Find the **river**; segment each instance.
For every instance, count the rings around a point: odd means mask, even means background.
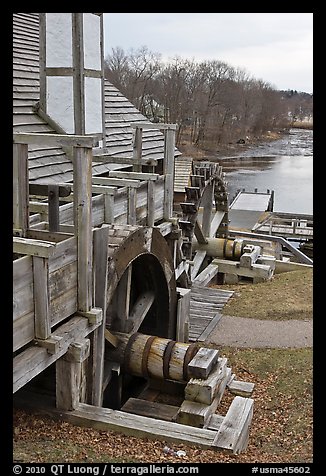
[[[277,140],[263,143],[257,146],[247,148],[243,152],[239,152],[236,158],[223,158],[219,160],[226,174],[230,200],[234,197],[238,189],[244,189],[252,192],[256,187],[259,192],[265,192],[269,189],[275,191],[274,211],[292,213],[313,214],[313,130],[291,129],[288,134]]]

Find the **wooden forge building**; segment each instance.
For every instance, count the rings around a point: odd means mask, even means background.
[[[74,423],[116,430],[129,434],[193,444],[238,453],[246,449],[253,412],[252,384],[238,381],[218,351],[202,347],[198,344],[215,324],[218,312],[233,292],[207,289],[207,284],[221,272],[226,281],[240,269],[251,279],[266,280],[273,274],[273,258],[262,256],[262,248],[228,237],[228,207],[225,177],[219,164],[203,163],[193,167],[178,216],[173,209],[175,159],[179,154],[175,147],[176,124],[151,124],[103,75],[103,14],[91,13],[14,14],[13,159],[13,301],[13,389],[15,405],[32,406]],[[153,402],[153,395],[163,389],[182,395],[180,407]],[[215,413],[225,390],[236,395],[226,415]]]

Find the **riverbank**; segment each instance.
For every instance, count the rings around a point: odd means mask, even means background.
[[[264,143],[272,142],[283,138],[289,134],[290,129],[282,129],[275,131],[269,131],[259,136],[248,136],[244,139],[239,139],[239,142],[235,142],[226,144],[220,144],[213,149],[207,149],[198,147],[192,144],[190,140],[185,139],[177,146],[179,150],[183,155],[192,157],[196,160],[210,160],[215,161],[225,157],[230,157],[239,155],[250,148],[259,146]]]

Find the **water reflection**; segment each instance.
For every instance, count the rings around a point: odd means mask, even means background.
[[[230,200],[239,188],[252,191],[256,188],[263,193],[268,189],[275,191],[275,197],[274,210],[277,211],[312,214],[313,210],[313,131],[309,130],[292,129],[288,135],[281,139],[243,151],[238,158],[224,158],[220,161],[227,176]]]

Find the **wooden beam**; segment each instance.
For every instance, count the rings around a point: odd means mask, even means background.
[[[110,171],[109,173],[109,177],[123,179],[129,179],[149,181],[156,181],[160,177],[159,174],[152,173],[138,172],[115,171]]]
[[[255,385],[254,383],[235,380],[233,378],[232,382],[227,385],[229,391],[233,394],[244,397],[251,397],[252,394],[254,389]]]
[[[92,184],[92,151],[90,148],[78,147],[74,147],[74,216],[75,232],[77,236],[78,275],[78,310],[86,312],[90,310],[92,303],[92,194],[91,190]]]
[[[166,128],[165,133],[165,144],[164,153],[163,172],[165,176],[164,189],[164,211],[163,213],[165,221],[172,217],[173,213],[174,184],[174,164],[175,142],[175,135],[176,127],[174,128]]]
[[[225,379],[226,372],[227,358],[219,358],[216,368],[214,369],[206,379],[196,378],[190,379],[185,388],[185,396],[186,400],[194,401],[202,404],[210,405],[216,397],[217,394],[221,386],[222,381]]]
[[[50,184],[48,185],[43,184],[29,183],[29,193],[30,195],[43,196],[47,197],[49,192],[49,188]],[[63,185],[58,184],[59,190],[58,189],[59,197],[66,197],[70,195],[72,191],[72,184]]]
[[[207,244],[208,242],[204,234],[200,224],[199,225],[198,220],[195,221],[195,226],[194,231],[196,238],[199,244]]]
[[[59,186],[54,184],[52,184],[48,186],[48,209],[49,231],[51,232],[55,232],[59,230]]]
[[[141,127],[143,129],[147,129],[166,130],[171,130],[176,131],[177,127],[177,125],[176,124],[158,123],[146,123],[138,122],[134,122],[129,125],[133,128]]]
[[[21,235],[25,237],[26,232],[29,227],[29,200],[28,177],[28,147],[25,143],[18,144],[14,143],[13,146],[13,228],[21,231]]]
[[[132,281],[132,264],[130,264],[123,274],[118,284],[117,289],[115,294],[117,313],[116,319],[117,318],[119,323],[119,328],[123,328],[128,318],[130,309],[131,279]]]
[[[137,204],[137,200],[136,189],[132,187],[128,187],[128,208],[127,223],[130,225],[136,225],[137,219],[136,212]]]
[[[153,227],[155,222],[155,193],[154,184],[153,180],[148,180],[147,187],[147,226]]]
[[[177,307],[177,321],[176,340],[180,342],[188,342],[189,332],[189,323],[190,301],[190,294],[191,290],[189,289],[177,287],[177,292],[179,297]]]
[[[30,238],[32,239],[53,242],[53,244],[58,243],[69,238],[74,235],[73,234],[73,230],[69,227],[69,232],[51,232],[46,229],[35,229],[35,228],[27,230],[27,234],[26,238]]]
[[[65,135],[57,134],[31,133],[13,133],[13,144],[35,144],[51,146],[63,146],[86,147],[96,147],[98,144],[98,134],[86,135],[73,135],[69,134]]]
[[[137,332],[147,314],[151,307],[155,299],[155,294],[151,291],[147,291],[140,295],[134,305],[130,313],[126,322],[126,327],[125,332],[132,333]]]
[[[177,423],[160,420],[155,420],[155,425],[153,425],[153,419],[140,415],[136,415],[121,411],[108,408],[98,407],[80,403],[77,409],[72,411],[63,411],[43,406],[44,413],[50,414],[70,423],[81,426],[91,427],[105,431],[112,430],[127,435],[134,436],[138,438],[147,438],[157,440],[169,441],[178,444],[185,444],[208,449],[212,449],[212,444],[216,435],[216,431],[200,428],[189,428],[189,426],[183,425]]]
[[[216,211],[211,222],[209,237],[214,238],[219,227],[224,218],[225,212],[223,211]]]
[[[33,256],[33,283],[34,307],[35,337],[39,339],[47,339],[51,333],[51,321],[49,311],[49,272],[48,259],[36,256]]]
[[[188,372],[191,377],[194,378],[206,379],[209,375],[213,368],[217,362],[218,358],[218,350],[211,349],[203,347],[198,350],[198,351],[194,358],[189,362],[188,367]]]
[[[55,250],[55,243],[46,242],[42,241],[18,237],[13,237],[13,252],[19,254],[24,254],[32,256],[36,256],[46,258],[52,256]]]
[[[192,281],[195,279],[206,256],[206,251],[204,250],[197,250],[195,253],[194,260],[193,258],[194,264],[191,273],[191,277]]]
[[[113,334],[107,329],[105,329],[105,334],[104,332],[105,340],[108,342],[114,347],[116,348],[117,347],[119,342],[117,337]]]
[[[137,188],[140,187],[141,183],[139,180],[121,179],[120,178],[100,177],[93,177],[92,182],[96,185],[102,185],[122,187],[128,186],[129,187],[133,187]]]
[[[179,407],[171,405],[143,400],[139,398],[129,398],[126,402],[121,409],[121,411],[126,412],[130,414],[141,415],[147,417],[161,420],[166,421],[175,421],[176,417]]]
[[[88,378],[89,376],[88,400],[95,405],[103,405],[103,383],[105,342],[104,341],[106,318],[106,309],[107,301],[106,297],[107,287],[108,246],[108,231],[110,226],[103,224],[101,228],[95,228],[93,231],[93,261],[94,305],[98,308],[102,310],[103,316],[102,322],[99,326],[93,333],[91,337],[92,351],[89,361]]]
[[[233,261],[216,258],[212,261],[211,265],[214,266],[214,265],[218,266],[218,273],[226,273],[237,274],[238,276],[242,276],[254,278],[257,277],[259,278],[270,279],[272,275],[272,271],[270,266],[266,265],[258,264],[254,263],[250,269],[245,267],[239,266],[239,262],[233,262]]]
[[[142,152],[142,128],[141,126],[137,126],[133,132],[133,161],[134,159],[133,168],[133,172],[141,172],[142,170],[141,162]]]
[[[103,150],[94,151],[93,160],[95,162],[101,162],[117,164],[126,165],[133,165],[135,160],[131,157],[127,157],[113,156],[108,153],[108,149],[101,149]],[[158,159],[148,158],[142,158],[141,160],[141,164],[144,165],[153,166],[157,166],[158,162]]]
[[[236,396],[232,402],[214,440],[214,446],[230,451],[237,454],[246,449],[247,443],[247,438],[242,439],[242,435],[247,435],[249,427],[250,426],[253,414],[253,406],[254,402],[253,399]]]
[[[84,339],[84,340],[72,343],[69,347],[66,355],[57,360],[56,365],[56,408],[63,410],[73,410],[77,408],[80,401],[83,401],[82,395],[85,395],[86,390],[85,386],[86,382],[82,377],[83,363],[88,357],[90,352],[90,339]]]
[[[193,283],[197,285],[206,286],[214,277],[219,272],[219,266],[213,262],[215,261],[215,260],[205,268],[193,281]]]
[[[92,193],[96,193],[105,195],[109,195],[114,196],[117,190],[118,189],[114,186],[100,185],[92,185]]]

